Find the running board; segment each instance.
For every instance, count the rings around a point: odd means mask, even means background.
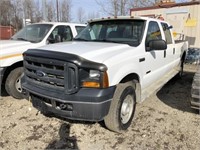
[[[146,88],[142,90],[141,100],[140,102],[144,101],[144,100],[154,93],[157,93],[168,81],[172,79],[172,77],[174,77],[179,71],[176,70],[178,69],[174,69],[168,73],[158,80],[153,84]]]

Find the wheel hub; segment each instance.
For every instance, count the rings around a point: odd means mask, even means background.
[[[15,86],[18,92],[22,93],[21,80],[21,79],[23,75],[22,75],[16,80],[15,85]]]
[[[125,99],[122,104],[121,111],[121,115],[120,113],[122,123],[125,124],[128,122],[131,117],[131,116],[133,112],[133,107],[134,107],[133,103],[134,103],[133,99],[131,95],[127,95]]]

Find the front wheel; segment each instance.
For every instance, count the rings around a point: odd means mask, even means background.
[[[111,130],[116,132],[120,132],[127,129],[130,125],[132,121],[134,115],[136,103],[136,97],[135,93],[134,84],[131,82],[126,82],[128,83],[123,83],[118,85],[117,87],[112,101],[111,104],[108,115],[105,117],[104,121],[107,128]]]
[[[23,67],[19,67],[11,71],[6,80],[5,88],[8,94],[13,97],[17,99],[21,99],[23,98],[22,93],[21,80],[23,73]]]

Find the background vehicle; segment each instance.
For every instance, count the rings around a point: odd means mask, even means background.
[[[76,36],[75,41],[66,43],[55,44],[51,46],[45,46],[38,49],[30,49],[24,53],[24,68],[25,74],[22,80],[22,88],[26,91],[27,95],[31,97],[33,106],[45,113],[53,113],[59,116],[71,119],[80,120],[97,121],[104,120],[107,127],[113,131],[120,132],[127,129],[131,124],[137,102],[141,102],[164,85],[168,81],[177,74],[182,75],[183,65],[188,47],[188,43],[184,41],[175,42],[173,38],[170,25],[166,22],[150,18],[142,17],[108,17],[91,21],[85,29],[80,34]]]
[[[14,34],[14,32],[15,32],[13,27],[11,26],[1,26],[0,24],[0,40],[6,40],[11,38]]]
[[[191,91],[191,108],[193,108],[199,110],[199,114],[200,112],[200,64],[198,64],[198,68],[193,78],[193,81]]]
[[[0,41],[0,46],[1,50],[0,55],[0,79],[1,89],[5,84],[5,88],[8,94],[9,94],[15,98],[19,99],[23,98],[22,93],[21,95],[22,90],[21,85],[21,78],[23,70],[23,61],[22,53],[29,48],[35,48],[46,45],[47,44],[55,43],[67,41],[71,41],[77,34],[79,32],[87,25],[82,24],[64,23],[59,22],[51,23],[53,22],[42,23],[32,24],[25,27],[17,33],[9,40],[4,40]]]
[[[188,51],[187,56],[185,62],[185,63],[192,64],[199,64],[200,56],[200,49],[196,48],[189,48]]]

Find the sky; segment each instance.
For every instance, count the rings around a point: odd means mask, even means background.
[[[105,15],[102,11],[102,10],[98,4],[97,4],[96,0],[71,0],[72,4],[72,6],[71,10],[72,16],[71,15],[72,19],[71,22],[78,22],[77,16],[78,14],[78,9],[81,8],[83,9],[85,17],[88,18],[88,14],[94,13],[93,14],[99,13],[99,17],[101,17]],[[55,5],[54,7],[56,7],[56,0],[45,0],[46,2],[47,3],[51,1],[53,1]],[[34,1],[39,2],[39,4],[42,8],[42,0],[36,0]],[[97,1],[105,2],[108,0],[99,0]],[[63,0],[58,0],[59,5]]]
[[[101,18],[104,15],[100,7],[96,2],[95,0],[72,0],[72,16],[73,20],[76,20],[78,9],[81,7],[84,11],[86,16],[86,18],[88,14],[91,13],[96,13],[98,12]],[[106,0],[101,0],[102,2]]]
[[[105,18],[105,14],[102,11],[101,7],[96,3],[96,0],[71,0],[72,2],[72,18],[73,20],[71,21],[77,21],[77,12],[80,7],[82,7],[82,8],[85,12],[86,17],[89,13],[96,13],[98,12],[100,16],[98,17],[102,17],[104,16]],[[188,0],[174,0],[177,2],[183,2]],[[107,0],[100,0],[98,1],[105,2],[106,5]]]
[[[99,7],[95,0],[72,0],[72,7],[76,10],[80,7],[82,7],[85,11],[90,12],[94,12],[98,11]]]
[[[94,13],[94,14],[98,13],[99,15],[99,17],[108,17],[104,14],[106,13],[103,13],[102,8],[97,4],[96,0],[71,0],[72,4],[72,10],[71,8],[72,14],[72,18],[71,22],[78,22],[77,15],[78,9],[81,7],[84,11],[85,13],[83,14],[87,17],[85,18],[88,18],[88,14]],[[106,6],[106,2],[108,2],[108,0],[97,0],[103,3],[104,2]],[[176,2],[185,1],[187,0],[176,0]],[[59,0],[57,1],[61,1],[63,0]],[[49,0],[45,0],[47,1]]]

